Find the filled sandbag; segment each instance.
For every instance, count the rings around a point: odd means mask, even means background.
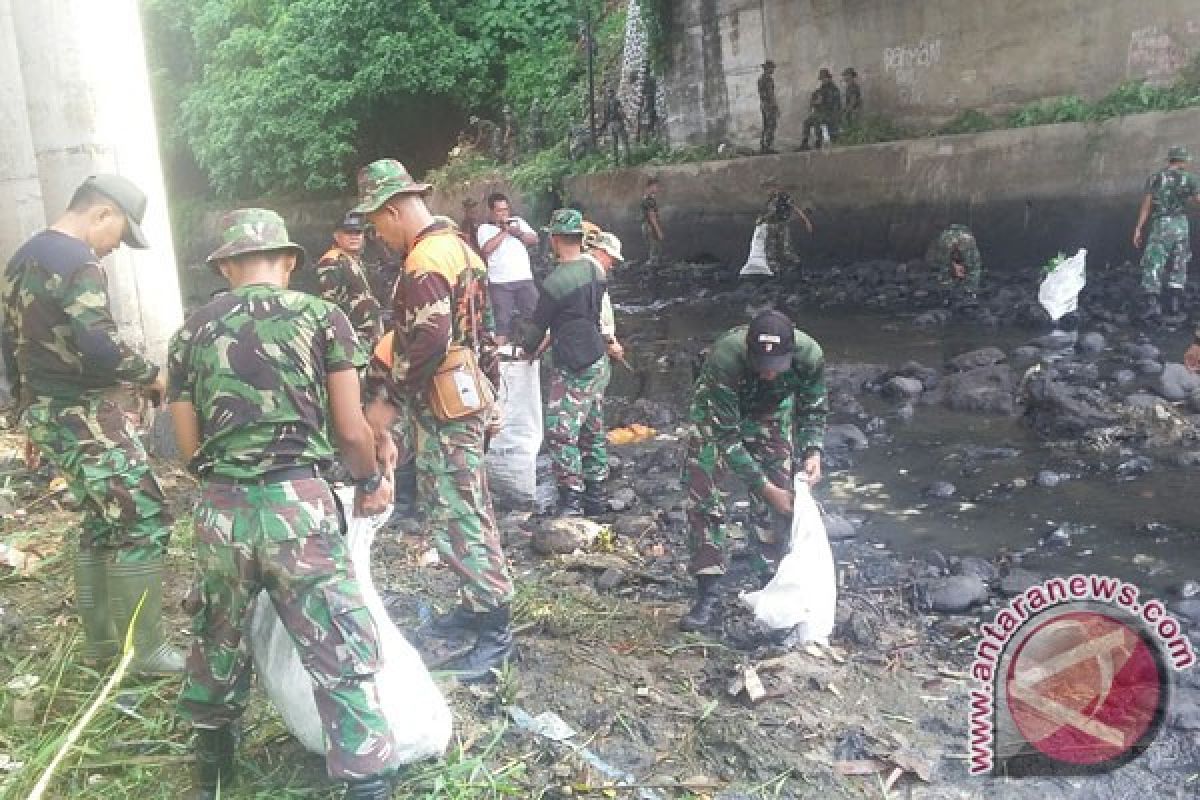
[[[498,397],[503,417],[502,428],[489,444],[485,460],[489,487],[496,504],[505,508],[522,509],[533,508],[536,485],[536,459],[542,444],[543,430],[541,391],[538,363],[521,359],[500,361],[500,382]]]
[[[766,254],[766,243],[768,227],[764,222],[755,227],[752,237],[749,255],[746,262],[739,272],[739,276],[770,276],[774,274],[767,263]]]
[[[1078,296],[1086,284],[1086,249],[1080,249],[1075,255],[1061,262],[1042,280],[1038,293],[1039,302],[1049,315],[1056,322],[1069,313],[1075,312],[1078,307]]]

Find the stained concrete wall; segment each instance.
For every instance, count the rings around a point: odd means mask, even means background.
[[[782,149],[797,144],[819,68],[856,67],[861,76],[866,110],[925,131],[969,108],[999,113],[1035,99],[1072,94],[1098,98],[1129,78],[1168,84],[1200,49],[1200,4],[1190,0],[1005,0],[685,0],[674,5],[666,79],[669,131],[674,145],[712,143],[725,138],[742,145],[755,146],[762,126],[756,84],[762,62],[769,58],[777,63],[776,82],[781,111],[778,139]]]
[[[1146,176],[1162,164],[1168,145],[1193,142],[1200,127],[1200,110],[1132,116],[1098,125],[1068,124],[926,139],[809,153],[798,153],[656,168],[652,172],[662,180],[660,203],[667,234],[668,258],[714,257],[737,267],[744,263],[755,220],[766,198],[760,182],[769,175],[777,177],[803,205],[810,207],[817,234],[809,238],[797,224],[792,232],[797,251],[808,261],[840,262],[881,257],[909,258],[921,254],[941,218],[968,223],[976,231],[986,261],[991,269],[1028,269],[1060,251],[1088,247],[1093,265],[1137,258],[1129,240]],[[632,258],[643,257],[637,206],[648,171],[627,170],[575,178],[568,183],[570,194],[586,204],[598,225],[615,230],[623,239]]]

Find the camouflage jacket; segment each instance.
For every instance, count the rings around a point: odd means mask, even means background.
[[[1153,203],[1152,218],[1166,217],[1183,215],[1186,211],[1187,201],[1197,195],[1197,181],[1195,176],[1187,170],[1172,167],[1168,167],[1151,175],[1146,182],[1144,191],[1152,197]]]
[[[168,361],[168,401],[192,403],[201,427],[201,445],[189,467],[200,475],[214,474],[234,478],[255,478],[280,469],[307,465],[330,466],[334,456],[330,427],[327,380],[330,373],[363,367],[367,358],[345,314],[333,304],[307,294],[263,284],[251,284],[222,295],[193,313],[170,342]]]
[[[491,374],[494,360],[493,334],[494,325],[486,287],[486,268],[482,260],[453,228],[444,223],[434,223],[420,233],[406,259],[393,296],[393,359],[386,385],[396,402],[403,403],[412,397],[423,396],[435,372],[452,344],[479,349],[483,369]]]
[[[794,212],[794,204],[790,195],[783,191],[774,191],[768,197],[765,212],[760,218],[759,223],[785,223],[790,220]]]
[[[643,224],[650,224],[651,215],[659,212],[657,197],[647,194],[642,199],[640,206],[641,217]]]
[[[812,112],[819,115],[833,116],[840,113],[842,105],[841,92],[834,83],[821,84],[811,95],[810,106]]]
[[[119,340],[108,302],[107,279],[93,251],[82,241],[50,228],[31,237],[13,256],[0,279],[0,296],[3,300],[4,318],[0,337],[7,374],[23,407],[39,396],[74,401],[82,391],[112,387],[124,382],[140,384],[152,381],[159,369]]]
[[[763,108],[777,110],[778,106],[775,91],[775,83],[773,77],[764,73],[758,78],[757,87],[760,103]]]
[[[967,261],[974,261],[978,253],[974,236],[967,226],[960,224],[952,224],[938,235],[930,244],[926,254],[926,262],[937,269],[948,269],[955,261],[970,266]]]
[[[748,326],[743,325],[730,330],[714,343],[695,384],[688,420],[702,439],[716,443],[730,468],[752,489],[761,488],[767,481],[764,471],[745,447],[745,422],[789,407],[796,421],[794,446],[797,451],[823,447],[827,406],[823,352],[815,341],[798,329],[795,333],[795,346],[791,369],[768,382],[760,378],[750,361],[746,339]]]
[[[350,320],[353,327],[365,346],[370,347],[382,336],[381,306],[373,293],[361,259],[335,247],[327,251],[317,264],[316,271],[319,289],[322,298],[340,308]]]

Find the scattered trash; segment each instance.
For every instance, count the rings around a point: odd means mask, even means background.
[[[7,544],[0,543],[0,566],[7,566],[23,576],[28,576],[35,571],[42,559],[38,555],[26,552]]]
[[[624,427],[609,430],[607,436],[609,443],[615,445],[624,445],[633,444],[655,438],[657,434],[656,429],[635,423]]]
[[[756,669],[752,666],[744,666],[739,669],[727,690],[730,695],[736,697],[744,692],[751,703],[756,703],[766,696],[766,690]]]

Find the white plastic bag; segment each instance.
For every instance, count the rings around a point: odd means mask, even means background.
[[[832,554],[821,515],[804,475],[800,473],[795,480],[795,496],[789,552],[782,560],[774,577],[762,590],[742,594],[741,599],[750,608],[761,625],[774,630],[796,628],[795,638],[802,642],[817,641],[826,642],[833,631],[837,598],[837,581]]]
[[[538,361],[530,364],[527,360],[500,361],[500,385],[497,397],[503,411],[503,427],[490,443],[486,458],[486,465],[489,487],[498,505],[519,509],[532,507],[535,498],[536,478],[536,461],[543,437],[542,404]]]
[[[1041,281],[1038,298],[1040,303],[1052,319],[1056,322],[1064,316],[1077,310],[1078,304],[1078,296],[1086,284],[1086,249],[1080,249],[1074,256],[1062,262]]]
[[[388,616],[370,577],[371,547],[376,533],[389,518],[391,509],[375,518],[348,518],[348,548],[367,608],[375,622],[380,638],[381,667],[375,678],[383,711],[397,743],[389,769],[444,754],[452,733],[452,716],[448,704],[415,650]],[[266,591],[262,591],[253,606],[248,634],[249,645],[258,678],[289,731],[311,752],[325,754],[323,730],[313,695],[313,684]],[[346,509],[353,508],[353,489],[338,492]]]
[[[766,224],[758,224],[755,228],[752,238],[749,256],[745,264],[741,269],[738,276],[748,276],[759,275],[770,276],[774,274],[769,267],[766,258],[766,241],[768,228]]]

